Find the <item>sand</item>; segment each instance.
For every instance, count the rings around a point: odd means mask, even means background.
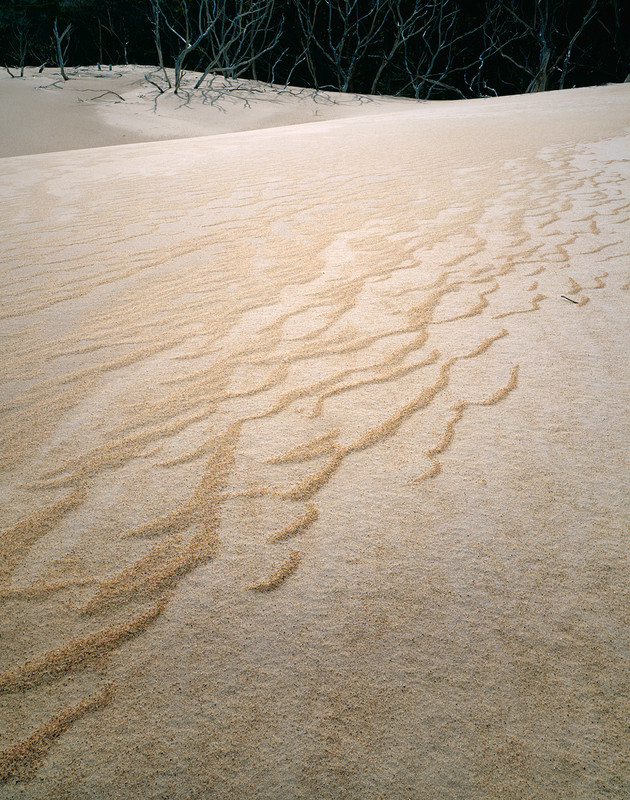
[[[168,91],[160,94],[156,86],[168,88],[160,72],[151,66],[128,65],[109,68],[83,67],[68,70],[69,81],[63,82],[57,69],[47,68],[42,71],[26,67],[24,79],[12,78],[7,71],[0,72],[0,95],[3,105],[10,112],[0,115],[0,157],[202,136],[368,115],[417,107],[418,103],[407,98],[376,97],[311,90],[292,86],[268,85],[253,81],[210,76],[197,91],[192,90],[201,73],[186,72],[178,96]],[[169,78],[174,84],[173,70],[168,70]]]
[[[77,102],[77,92],[98,79],[89,69],[60,89],[36,89],[54,75],[0,80],[0,100],[15,110],[0,137],[2,333],[2,496],[0,542],[0,798],[323,798],[429,800],[436,798],[625,798],[630,794],[628,665],[629,551],[628,301],[630,297],[630,85],[613,85],[530,96],[432,103],[297,94],[239,85],[220,112],[196,97],[180,109],[167,97],[158,118],[141,69],[120,69],[121,100]],[[320,107],[333,116],[313,122]],[[47,126],[31,131],[41,113]]]

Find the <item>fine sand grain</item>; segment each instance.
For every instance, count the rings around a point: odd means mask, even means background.
[[[2,322],[0,572],[0,799],[103,798],[434,800],[441,798],[569,800],[630,797],[629,514],[630,84],[444,104],[315,95],[218,81],[219,96],[156,99],[140,68],[114,68],[108,77],[86,68],[60,86],[51,71],[0,81],[3,125],[0,148]]]

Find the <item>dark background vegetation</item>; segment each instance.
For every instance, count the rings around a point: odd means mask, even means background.
[[[623,81],[630,71],[630,4],[605,0],[307,0],[0,0],[0,62],[18,77],[24,65],[152,64],[175,69],[175,73],[162,71],[160,80],[177,91],[185,69],[227,76],[350,92],[438,98],[472,97],[509,94]]]

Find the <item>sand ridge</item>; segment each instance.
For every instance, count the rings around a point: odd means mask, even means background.
[[[421,104],[408,111],[218,136],[3,158],[2,289],[2,518],[0,576],[3,648],[0,657],[0,797],[181,796],[252,797],[537,797],[624,796],[628,783],[625,719],[628,576],[627,454],[628,146],[627,86],[614,86],[476,103]]]
[[[309,90],[301,87],[268,85],[255,81],[212,76],[199,91],[192,88],[201,75],[195,71],[186,73],[179,96],[170,91],[160,94],[155,85],[155,67],[139,65],[124,65],[111,68],[79,67],[68,70],[69,81],[64,82],[55,68],[38,69],[27,67],[23,78],[11,78],[7,72],[0,73],[0,96],[3,104],[13,112],[0,119],[0,157],[157,141],[223,134],[404,110],[420,103],[406,98],[375,97]]]

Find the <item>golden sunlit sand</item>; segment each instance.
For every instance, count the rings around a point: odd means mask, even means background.
[[[503,98],[429,103],[327,94],[226,82],[219,97],[159,98],[143,77],[149,68],[115,68],[111,77],[86,68],[58,87],[52,70],[0,81],[0,98],[13,107],[0,132],[2,263],[2,497],[0,541],[0,798],[335,798],[404,800],[446,798],[626,798],[630,793],[628,714],[629,464],[628,302],[630,298],[630,84]]]

